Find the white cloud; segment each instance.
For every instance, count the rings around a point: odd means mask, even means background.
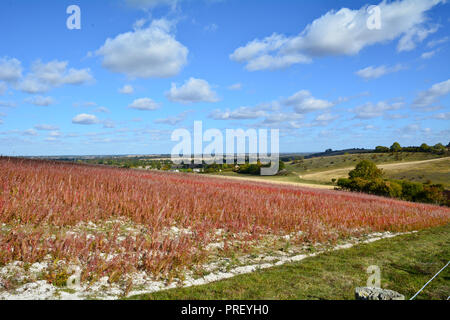
[[[109,120],[105,120],[103,123],[103,128],[115,128],[115,123],[113,121]]]
[[[178,2],[178,0],[126,0],[126,1],[129,5],[137,8],[146,9],[151,9],[155,8],[159,6],[169,6],[173,8],[173,10],[176,6]]]
[[[124,85],[123,87],[119,89],[119,93],[124,94],[132,94],[134,92],[134,88],[130,85]]]
[[[34,126],[34,129],[42,131],[55,131],[60,129],[56,126],[45,124],[39,124]]]
[[[153,20],[149,27],[145,28],[138,28],[132,31],[121,34],[112,39],[108,38],[102,47],[95,52],[103,57],[102,66],[113,72],[122,73],[132,78],[164,78],[173,76],[178,74],[187,62],[188,49],[175,39],[175,36],[171,33],[172,23],[165,19]]]
[[[10,101],[0,101],[0,107],[2,107],[13,108],[17,106],[18,105],[14,102]]]
[[[242,88],[242,84],[240,83],[235,83],[237,84],[233,84],[229,86],[228,85],[228,89],[234,91],[243,89]]]
[[[31,98],[26,98],[24,101],[30,104],[32,104],[38,106],[49,106],[53,104],[54,104],[55,100],[51,97],[36,96]]]
[[[6,92],[7,88],[7,86],[5,82],[0,82],[0,95],[2,95]]]
[[[436,54],[437,50],[431,50],[433,51],[425,52],[421,55],[422,60],[423,59],[429,59],[431,58]]]
[[[450,112],[444,112],[446,113],[441,113],[437,114],[432,117],[433,119],[444,120],[450,120]]]
[[[90,68],[82,69],[75,69],[73,68],[67,69],[68,62],[55,60],[49,62],[44,64],[39,60],[32,64],[30,73],[26,75],[18,85],[18,89],[28,93],[43,93],[48,91],[53,88],[68,84],[73,85],[80,85],[94,80],[90,72]]]
[[[108,108],[104,107],[99,107],[95,109],[94,112],[103,113],[109,113],[110,111]]]
[[[204,30],[208,32],[213,32],[217,31],[218,27],[215,23],[213,23],[204,27]]]
[[[188,111],[183,112],[175,116],[170,116],[166,118],[160,119],[155,120],[154,122],[160,124],[176,125],[186,119],[187,115],[193,111],[188,110]]]
[[[323,113],[325,114],[318,115],[315,120],[315,121],[324,122],[329,122],[337,119],[340,116],[335,115],[330,114],[332,113]]]
[[[61,132],[60,132],[56,130],[55,131],[51,131],[49,134],[50,137],[57,138],[62,136]]]
[[[272,113],[267,115],[264,120],[262,124],[278,124],[278,125],[284,122],[291,122],[295,120],[299,120],[303,118],[304,116],[300,114],[296,113],[287,113],[275,112],[277,113]]]
[[[288,106],[292,106],[296,112],[301,113],[306,113],[321,110],[327,109],[333,107],[335,103],[325,100],[317,99],[313,97],[309,91],[305,90],[301,90],[290,97],[284,101],[284,104]]]
[[[422,108],[428,107],[432,104],[437,103],[441,97],[448,95],[450,92],[450,79],[439,83],[434,84],[431,88],[425,91],[420,92],[416,98],[413,103],[413,107]]]
[[[356,55],[365,47],[379,43],[385,43],[401,37],[398,47],[399,51],[409,50],[415,47],[416,43],[422,41],[431,33],[435,31],[437,27],[426,28],[423,24],[427,21],[426,12],[444,0],[405,0],[391,2],[382,1],[379,5],[381,16],[381,29],[370,30],[367,26],[367,22],[370,17],[367,5],[355,11],[344,7],[338,11],[331,10],[321,17],[315,20],[310,24],[299,34],[291,37],[275,33],[261,40],[256,39],[237,49],[230,55],[230,59],[246,64],[246,69],[250,71],[267,69],[271,70],[287,67],[294,64],[310,62],[315,57],[339,55]]]
[[[384,101],[382,101],[375,104],[371,102],[365,104],[357,107],[352,110],[355,114],[355,118],[360,119],[370,119],[378,117],[383,116],[386,111],[395,110],[399,109],[405,104],[402,102],[389,103]]]
[[[406,32],[405,34],[400,40],[397,47],[397,50],[401,52],[402,51],[410,51],[416,48],[417,43],[421,42],[431,34],[436,32],[438,29],[437,27],[433,27],[429,29],[418,27],[417,28],[413,28]]]
[[[370,66],[366,68],[360,70],[355,73],[357,75],[365,79],[366,80],[375,79],[387,74],[397,72],[403,69],[405,69],[400,65],[398,65],[390,67],[383,65],[378,67]]]
[[[21,78],[22,76],[22,69],[21,62],[18,60],[14,58],[8,59],[10,58],[4,57],[0,59],[0,80],[2,80],[8,82],[15,82]]]
[[[267,112],[258,108],[246,107],[240,107],[232,111],[228,110],[224,111],[217,109],[213,111],[209,114],[209,117],[215,120],[242,120],[255,119],[269,115],[267,113]]]
[[[33,136],[37,136],[38,134],[36,130],[32,129],[28,129],[22,132],[23,135]]]
[[[448,42],[450,38],[447,36],[442,38],[433,40],[428,42],[427,45],[427,47],[432,48],[444,43]]]
[[[211,88],[211,87],[207,81],[201,79],[191,78],[185,82],[182,86],[178,88],[176,84],[172,83],[170,91],[166,92],[166,95],[169,100],[173,102],[179,102],[185,104],[189,103],[206,102],[215,102],[219,101],[215,92]]]
[[[90,125],[99,123],[99,122],[98,118],[94,115],[88,114],[79,114],[73,118],[72,121],[73,124]]]
[[[136,109],[138,110],[145,111],[156,110],[158,107],[159,109],[159,104],[153,101],[152,99],[148,98],[142,98],[132,101],[134,102],[127,107],[129,108]]]

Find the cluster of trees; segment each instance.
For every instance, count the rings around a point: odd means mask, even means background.
[[[346,190],[360,192],[406,200],[416,202],[430,203],[450,206],[450,201],[442,184],[421,183],[402,180],[391,180],[383,179],[383,171],[377,167],[374,163],[368,160],[363,160],[357,164],[354,170],[349,172],[349,178],[342,178],[338,179],[337,184],[341,189]]]
[[[430,146],[425,143],[421,144],[421,146],[417,147],[418,146],[402,147],[398,142],[394,142],[390,148],[383,146],[378,146],[375,148],[375,152],[381,153],[396,152],[426,152],[438,154],[444,154],[449,151],[450,146],[450,142],[447,146],[445,146],[441,143],[439,143],[433,146]]]
[[[268,167],[271,165],[269,164],[264,165],[259,161],[256,163],[247,163],[236,166],[234,171],[238,173],[245,174],[256,175],[260,175],[262,166],[263,167]],[[279,160],[279,172],[285,169],[285,165],[283,161]]]

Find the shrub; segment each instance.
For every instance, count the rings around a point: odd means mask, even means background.
[[[405,181],[401,181],[402,193],[402,197],[404,200],[411,201],[418,201],[418,195],[423,192],[423,184],[416,182]]]
[[[349,176],[351,179],[354,178],[360,178],[368,180],[372,180],[374,179],[381,178],[383,174],[382,170],[377,168],[377,167],[374,162],[367,160],[363,160],[356,165],[355,169],[349,172]]]

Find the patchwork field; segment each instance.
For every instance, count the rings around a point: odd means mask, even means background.
[[[442,207],[329,190],[316,190],[287,185],[214,178],[197,175],[142,171],[13,158],[0,158],[0,298],[32,297],[35,292],[47,292],[46,298],[108,298],[198,283],[212,274],[255,263],[265,265],[307,252],[320,251],[340,244],[370,237],[422,229],[450,223],[450,209]],[[80,286],[66,288],[67,279],[79,273]]]

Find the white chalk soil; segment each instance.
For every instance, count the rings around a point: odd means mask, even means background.
[[[347,249],[359,244],[368,243],[383,239],[397,236],[405,233],[395,233],[386,232],[382,233],[373,233],[363,238],[355,238],[330,248],[319,248],[313,253],[306,253],[300,254],[294,250],[279,251],[271,255],[256,255],[243,256],[238,259],[238,266],[226,257],[203,266],[206,274],[201,277],[196,277],[191,271],[187,271],[183,280],[175,279],[171,282],[163,281],[156,281],[153,277],[141,272],[127,275],[128,282],[132,282],[131,290],[124,290],[123,284],[109,283],[108,277],[104,277],[95,283],[90,285],[77,282],[76,273],[70,278],[68,286],[58,287],[50,284],[45,280],[36,280],[41,272],[47,268],[50,261],[37,262],[26,268],[23,262],[17,261],[8,264],[0,269],[0,279],[13,276],[17,280],[26,283],[12,290],[8,290],[0,285],[0,300],[73,300],[96,299],[112,300],[134,295],[149,293],[180,287],[187,287],[205,284],[233,277],[238,275],[251,273],[258,270],[270,268],[292,262],[297,262],[309,257],[313,257],[327,251]],[[221,247],[222,243],[215,243],[210,245],[212,249]],[[75,271],[78,266],[72,266]]]

